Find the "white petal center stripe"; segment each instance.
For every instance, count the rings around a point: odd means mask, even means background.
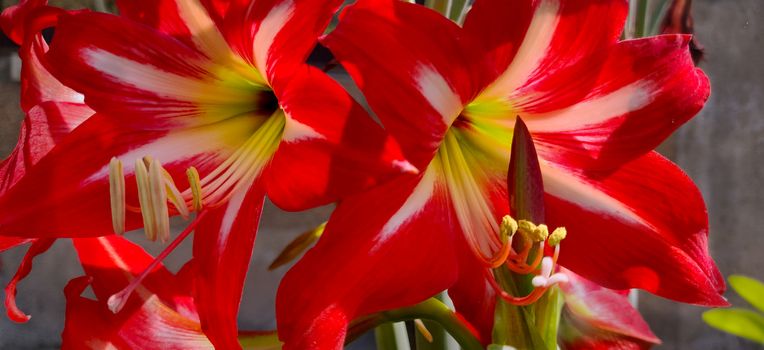
[[[228,238],[231,232],[234,223],[246,197],[248,190],[248,188],[252,181],[248,181],[247,186],[241,186],[235,190],[231,198],[226,205],[226,209],[221,223],[220,234],[218,237],[217,250],[223,252],[228,242]]]
[[[592,126],[604,123],[609,120],[643,108],[652,102],[653,97],[651,91],[656,90],[647,81],[638,81],[602,96],[594,97],[564,109],[539,115],[528,115],[525,120],[529,128],[535,132],[554,132],[579,130],[587,126]]]
[[[655,229],[652,225],[637,214],[628,206],[585,182],[574,174],[542,161],[541,164],[545,192],[554,196],[576,204],[591,211],[604,214],[626,222],[639,225],[650,228]]]
[[[305,141],[315,139],[325,139],[325,136],[321,134],[308,125],[302,123],[292,118],[287,114],[285,114],[286,119],[286,123],[284,128],[284,132],[282,140],[286,142],[294,142]]]
[[[463,107],[460,96],[456,93],[442,75],[431,66],[426,64],[419,64],[416,69],[414,79],[421,94],[427,101],[441,116],[445,125],[450,126],[453,121],[457,118]]]
[[[263,76],[268,76],[267,65],[268,57],[270,50],[275,38],[294,14],[294,9],[295,5],[293,0],[285,0],[273,7],[260,24],[255,35],[253,45],[253,50],[257,68]]]
[[[186,25],[195,43],[201,50],[212,58],[227,60],[231,55],[231,51],[226,41],[214,22],[210,17],[203,5],[197,0],[176,0],[178,13]]]
[[[234,151],[237,144],[241,144],[254,132],[256,127],[247,116],[230,119],[224,122],[204,127],[189,129],[170,133],[151,142],[116,156],[124,165],[124,174],[133,174],[135,161],[149,154],[156,159],[168,159],[180,161],[197,154],[208,154],[227,159]],[[105,166],[83,181],[83,185],[108,178],[109,168],[107,163]],[[191,143],[195,147],[188,147]]]
[[[560,5],[559,0],[542,0],[535,10],[532,20],[521,45],[516,55],[507,69],[497,80],[482,93],[480,98],[508,97],[512,92],[524,84],[536,70],[546,55],[553,38],[560,19]]]
[[[193,103],[205,103],[213,105],[226,105],[237,106],[252,99],[252,91],[246,89],[228,88],[224,85],[211,83],[192,76],[183,76],[168,72],[152,65],[134,61],[103,50],[90,48],[84,49],[81,53],[86,62],[95,69],[108,76],[115,81],[165,98]]]
[[[424,209],[425,205],[431,200],[435,189],[437,176],[435,167],[431,164],[424,173],[422,178],[400,209],[393,215],[383,227],[378,237],[378,241],[375,247],[378,246],[388,238],[392,234],[397,231],[400,227],[413,218]]]

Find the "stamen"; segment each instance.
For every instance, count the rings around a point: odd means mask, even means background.
[[[562,240],[566,238],[567,234],[567,230],[563,227],[558,227],[553,231],[548,240],[549,244],[554,247],[558,246]]]
[[[125,181],[123,167],[123,163],[114,157],[110,160],[109,169],[110,201],[112,218],[112,222],[114,233],[119,235],[124,234],[125,228],[125,222],[126,214],[125,210],[126,206],[125,189]]]
[[[135,174],[138,192],[139,203],[143,220],[145,234],[150,241],[156,241],[156,233],[155,220],[153,219],[154,211],[152,208],[148,171],[145,163],[143,159],[137,159],[135,166]]]
[[[149,158],[149,167],[148,171],[149,179],[151,208],[153,209],[153,217],[156,221],[155,224],[156,231],[154,236],[159,238],[161,242],[166,242],[170,239],[169,214],[167,204],[167,192],[165,188],[165,181],[162,172],[162,168],[160,162]]]
[[[192,202],[193,208],[196,212],[200,212],[203,207],[203,201],[201,191],[200,179],[198,171],[195,167],[189,167],[186,172],[188,179],[192,196]]]
[[[428,343],[433,343],[434,339],[431,333],[421,319],[415,319],[414,321],[414,325],[415,325],[417,329],[422,335]]]
[[[178,189],[171,175],[166,170],[162,168],[162,174],[163,174],[167,198],[173,205],[181,216],[185,219],[189,219],[189,211],[185,201],[181,193]]]
[[[110,296],[107,302],[108,307],[113,313],[117,313],[124,307],[132,293],[153,270],[173,251],[194,230],[196,226],[206,214],[208,212],[201,212],[189,226],[182,232],[146,267],[138,277],[133,279],[123,290]]]

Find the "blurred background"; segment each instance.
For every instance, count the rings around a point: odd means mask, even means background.
[[[704,110],[686,125],[661,147],[661,152],[679,164],[699,186],[707,203],[711,227],[710,249],[724,275],[741,274],[764,280],[764,167],[764,91],[764,0],[694,0],[693,5],[696,36],[707,52],[701,66],[711,78],[712,94]],[[5,310],[0,308],[0,349],[51,349],[59,347],[65,307],[62,289],[68,281],[82,273],[71,245],[67,240],[59,240],[49,252],[37,258],[32,274],[19,285],[18,305],[33,318],[25,325],[14,324],[4,316]],[[267,267],[276,256],[294,237],[324,221],[332,207],[319,208],[306,213],[284,213],[267,203],[263,216],[240,314],[241,329],[274,329],[274,303],[277,284],[289,266],[268,272]],[[712,329],[701,320],[702,308],[675,303],[644,293],[639,293],[639,308],[654,331],[664,342],[658,349],[762,349],[760,345]],[[18,69],[15,47],[3,36],[0,48],[0,160],[8,155],[15,144],[22,116],[19,106],[19,83],[13,79]],[[0,285],[4,286],[14,274],[27,247],[18,247],[0,255]],[[75,8],[87,6],[101,10],[111,10],[109,1],[77,0],[51,0],[51,4]],[[190,244],[185,244],[165,261],[174,271],[190,257]],[[154,255],[163,249],[159,243],[141,243]],[[743,301],[731,291],[727,296],[733,304],[744,305]],[[137,242],[146,242],[142,233],[127,233]],[[1,0],[2,9],[17,1]],[[185,223],[178,221],[173,225],[181,229]],[[362,343],[354,347],[362,349],[367,346]]]

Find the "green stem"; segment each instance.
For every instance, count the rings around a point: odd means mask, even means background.
[[[410,350],[410,346],[408,340],[408,336],[405,324],[401,322],[393,323],[394,322],[390,322],[379,325],[375,329],[375,335],[377,350]]]
[[[434,298],[431,298],[421,303],[413,306],[377,313],[353,322],[348,332],[347,342],[354,340],[367,331],[380,325],[391,322],[398,322],[408,320],[419,319],[435,321],[443,327],[459,344],[465,350],[483,350],[483,346],[475,335],[468,326],[463,323],[456,314],[452,311],[442,302]]]
[[[646,35],[647,23],[647,18],[648,0],[637,0],[637,11],[635,21],[635,37],[638,38],[644,37]]]
[[[277,350],[281,349],[281,343],[276,332],[261,332],[253,331],[251,332],[240,332],[238,338],[239,342],[243,349],[256,350]]]

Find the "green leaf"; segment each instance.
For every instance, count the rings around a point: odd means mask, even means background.
[[[754,341],[759,343],[764,344],[764,316],[756,312],[750,310],[735,308],[729,309],[718,309],[706,311],[703,315],[703,320],[708,324],[713,327],[728,333]]]
[[[764,283],[752,278],[740,275],[731,275],[728,279],[731,286],[737,293],[749,303],[760,311],[764,312]]]

